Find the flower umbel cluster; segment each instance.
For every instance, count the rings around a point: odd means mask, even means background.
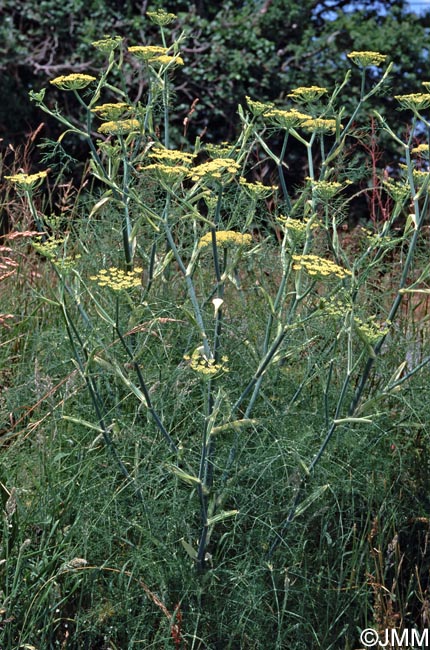
[[[102,134],[115,135],[120,135],[127,134],[131,132],[138,132],[140,129],[140,122],[135,119],[128,119],[124,120],[109,121],[102,123],[98,129],[98,132]]]
[[[376,316],[370,316],[368,320],[364,321],[358,317],[354,317],[353,321],[359,335],[367,344],[372,345],[376,344],[380,338],[388,333],[389,329],[389,323],[381,324],[376,321]]]
[[[110,37],[112,36],[104,36],[104,38],[93,42],[90,44],[97,49],[102,52],[109,53],[118,47],[122,40],[122,37],[118,36]]]
[[[413,94],[400,95],[396,95],[395,98],[401,105],[403,109],[418,110],[422,110],[430,106],[430,93],[411,93]]]
[[[50,83],[60,89],[65,90],[79,90],[87,87],[91,82],[96,81],[96,77],[90,75],[78,73],[72,73],[68,75],[63,75],[56,78],[50,81]]]
[[[141,286],[141,276],[143,269],[139,267],[135,267],[132,271],[128,272],[112,266],[108,269],[101,269],[98,274],[94,276],[90,276],[91,280],[96,281],[99,286],[106,286],[115,291],[121,291]]]
[[[299,87],[291,91],[287,96],[291,98],[296,101],[308,102],[312,102],[318,100],[323,94],[327,93],[327,89],[323,87],[315,86],[311,86],[307,87]]]
[[[399,203],[403,203],[407,199],[410,194],[410,189],[408,184],[404,182],[395,180],[390,178],[388,178],[383,181],[384,188],[393,200]]]
[[[274,103],[264,103],[256,100],[252,100],[249,96],[246,96],[246,101],[249,108],[252,114],[257,117],[262,115],[274,109]]]
[[[191,164],[196,155],[191,153],[184,152],[176,149],[169,149],[158,146],[153,148],[152,148],[149,155],[151,157],[163,162],[163,163],[175,165],[179,163],[180,164]]]
[[[192,181],[198,181],[203,178],[218,180],[230,180],[238,171],[240,167],[239,163],[232,159],[228,158],[217,158],[198,165],[192,169]]]
[[[411,153],[412,153],[427,159],[429,158],[430,151],[429,144],[423,143],[422,143],[417,146],[411,149]]]
[[[138,58],[148,63],[161,63],[163,66],[172,63],[179,65],[184,65],[183,59],[178,55],[173,55],[169,54],[169,48],[158,46],[130,46],[128,49],[129,52]]]
[[[156,11],[150,11],[146,13],[146,14],[153,23],[161,26],[165,26],[173,22],[176,18],[176,14],[166,12],[164,9],[160,9]]]
[[[243,177],[239,177],[239,183],[242,188],[255,199],[261,199],[266,198],[271,195],[274,191],[278,190],[278,186],[269,186],[265,185],[259,181],[253,182],[249,182]]]
[[[355,64],[362,67],[366,67],[371,66],[379,67],[387,60],[387,56],[375,51],[353,51],[347,55]]]
[[[124,102],[118,102],[116,103],[107,103],[100,105],[98,105],[91,109],[91,113],[92,112],[96,113],[99,118],[106,120],[112,120],[114,121],[119,119],[126,113],[132,110],[131,106]]]
[[[310,132],[327,133],[334,133],[337,127],[337,123],[335,119],[317,118],[309,118],[302,121],[300,125],[305,130]],[[342,128],[342,125],[339,126]]]
[[[294,243],[298,243],[302,242],[306,238],[306,234],[309,228],[311,230],[318,228],[318,223],[309,223],[310,219],[299,220],[299,219],[288,217],[283,215],[279,215],[276,219],[285,231],[286,230],[291,237]]]
[[[199,373],[211,376],[223,372],[228,372],[229,370],[228,366],[226,365],[228,361],[228,357],[224,355],[221,359],[221,363],[216,363],[214,359],[209,359],[205,356],[203,346],[202,346],[195,349],[191,355],[188,354],[184,355],[184,360],[189,363],[190,368]]]
[[[154,173],[158,177],[166,182],[173,182],[182,179],[189,174],[189,168],[183,165],[177,165],[167,164],[162,162],[158,162],[139,168]]]
[[[322,180],[316,181],[308,177],[305,179],[311,182],[312,190],[316,196],[322,200],[328,200],[332,198],[343,188],[343,184],[339,182],[335,181],[326,181]]]
[[[293,263],[293,270],[299,270],[304,269],[308,275],[315,277],[323,277],[334,276],[343,279],[353,274],[350,271],[338,265],[332,261],[312,254],[305,255],[292,255]]]
[[[243,234],[233,231],[216,231],[216,240],[217,246],[224,248],[228,248],[240,246],[248,246],[252,244],[252,236],[248,234]],[[212,245],[212,233],[208,231],[199,241],[198,246],[199,250],[207,248]]]
[[[265,114],[265,116],[269,122],[286,130],[301,126],[304,121],[312,120],[311,116],[305,114],[295,109],[284,110],[280,109],[272,109]]]
[[[21,173],[9,176],[4,177],[18,187],[17,188],[22,190],[29,191],[33,190],[36,186],[40,185],[41,181],[47,177],[48,171],[43,171],[33,174]]]

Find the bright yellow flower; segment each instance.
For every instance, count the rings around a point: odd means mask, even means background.
[[[323,94],[327,93],[327,89],[323,87],[315,86],[311,86],[307,87],[299,87],[291,91],[287,96],[296,101],[310,102],[318,100]]]
[[[111,267],[108,269],[101,269],[98,274],[94,276],[90,276],[91,280],[96,281],[99,286],[107,286],[116,292],[130,289],[141,286],[141,276],[143,269],[139,267],[135,267],[133,271],[127,272],[115,267]]]
[[[252,244],[252,236],[248,234],[242,234],[235,231],[216,231],[216,242],[218,247],[227,248],[241,246],[248,246]],[[198,244],[198,248],[201,250],[212,246],[212,233],[209,232],[202,236]]]
[[[126,112],[132,110],[131,106],[124,102],[118,102],[116,103],[107,103],[100,105],[95,106],[91,111],[97,114],[101,119],[108,120],[118,120]]]
[[[159,10],[145,13],[152,22],[160,26],[164,26],[170,23],[176,19],[176,15],[172,13],[168,13],[163,9],[159,9]]]
[[[279,109],[273,109],[265,113],[265,117],[269,122],[287,130],[292,128],[299,127],[303,122],[312,119],[311,116],[302,113],[294,109],[285,110]]]
[[[380,65],[384,63],[388,56],[374,51],[353,51],[347,55],[355,64],[362,67],[373,66],[379,67]]]
[[[169,49],[161,46],[128,46],[128,51],[136,57],[145,61],[150,61],[160,56],[167,54],[168,50]]]
[[[100,51],[104,52],[109,53],[118,47],[122,40],[122,37],[118,36],[110,37],[112,36],[106,36],[102,39],[98,40],[91,43],[91,45]]]
[[[430,93],[411,93],[413,94],[400,95],[396,95],[395,98],[401,104],[402,108],[406,109],[415,110],[421,110],[430,107]]]
[[[352,275],[350,271],[338,265],[330,260],[311,254],[305,255],[292,255],[293,263],[293,270],[305,270],[310,276],[320,277],[329,276],[331,275],[343,279],[348,276]]]
[[[9,176],[5,176],[5,180],[6,179],[10,181],[17,186],[18,189],[26,190],[28,191],[33,190],[36,186],[40,185],[40,182],[47,177],[48,171],[42,171],[34,174],[21,173]]]
[[[304,129],[311,132],[326,133],[333,133],[336,131],[337,123],[335,119],[313,118],[309,118],[301,122],[300,126]]]
[[[236,174],[240,167],[239,163],[229,158],[217,158],[201,164],[192,169],[192,180],[197,181],[203,178],[208,178],[217,180],[231,176]]]
[[[138,131],[140,130],[140,124],[138,120],[134,119],[130,119],[126,120],[122,120],[105,122],[98,127],[98,132],[103,134],[116,135],[120,134],[120,135]]]
[[[90,75],[77,73],[72,73],[72,74],[60,76],[50,81],[51,84],[63,90],[79,90],[84,88],[88,86],[91,82],[96,81],[96,77]]]

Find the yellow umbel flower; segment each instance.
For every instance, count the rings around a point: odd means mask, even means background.
[[[50,81],[50,83],[60,89],[65,90],[79,90],[87,87],[91,82],[96,81],[96,77],[90,75],[77,73],[72,73],[72,74],[60,76]]]
[[[69,271],[75,266],[77,261],[81,258],[80,254],[69,256],[64,256],[64,242],[66,241],[64,237],[50,237],[43,241],[41,236],[37,236],[31,243],[34,249],[41,255],[50,260],[53,265],[61,271],[65,273]]]
[[[179,163],[184,164],[191,164],[196,155],[191,153],[184,152],[176,149],[169,149],[158,146],[152,148],[149,154],[151,158],[154,158],[158,160],[162,161],[167,164],[175,165]]]
[[[110,37],[112,36],[104,36],[104,38],[93,42],[90,44],[97,49],[102,52],[109,53],[118,47],[122,40],[122,37],[118,36]]]
[[[127,51],[140,59],[149,62],[163,55],[167,55],[168,51],[168,48],[160,46],[129,46]]]
[[[416,154],[425,158],[429,158],[430,149],[429,148],[429,144],[424,143],[420,143],[417,147],[412,148],[411,153]]]
[[[197,181],[203,178],[219,180],[222,179],[227,180],[237,173],[240,167],[239,163],[229,158],[217,158],[201,164],[192,169],[192,180]]]
[[[384,188],[393,200],[399,203],[403,203],[410,195],[410,188],[408,183],[388,178],[383,181]]]
[[[301,125],[303,121],[307,121],[311,119],[311,116],[302,113],[294,109],[285,110],[279,109],[272,109],[265,114],[265,118],[271,123],[287,130]]]
[[[108,269],[101,269],[98,274],[94,276],[90,276],[91,280],[96,281],[98,285],[102,287],[106,286],[117,292],[130,289],[141,286],[141,276],[143,269],[139,267],[135,267],[133,271],[127,272],[115,267],[111,267]]]
[[[318,228],[319,224],[315,222],[310,224],[309,223],[310,219],[298,220],[300,219],[288,217],[283,215],[279,215],[276,220],[281,226],[284,231],[286,230],[291,239],[295,243],[299,243],[305,240],[308,229],[311,230]]]
[[[267,186],[259,181],[253,182],[248,182],[244,177],[240,177],[239,182],[240,186],[253,198],[258,199],[262,199],[271,196],[274,191],[278,190],[278,186]]]
[[[192,354],[187,354],[183,357],[186,362],[188,362],[191,369],[203,375],[210,376],[230,371],[227,365],[228,359],[227,355],[221,358],[221,363],[216,363],[214,359],[208,359],[205,355],[203,345],[194,350]]]
[[[96,113],[99,118],[106,120],[117,120],[127,112],[132,110],[131,106],[124,102],[119,102],[115,103],[107,103],[100,105],[96,106],[90,111]]]
[[[389,323],[383,324],[376,322],[376,316],[370,316],[367,321],[364,321],[358,317],[354,316],[353,321],[355,327],[361,339],[366,343],[370,345],[376,344],[381,337],[386,335],[389,330]]]
[[[350,271],[341,267],[332,261],[312,254],[305,255],[292,255],[293,263],[293,270],[305,270],[308,275],[315,277],[321,278],[330,276],[334,276],[343,279],[353,274]]]
[[[311,182],[312,190],[316,196],[322,200],[328,200],[332,198],[343,188],[343,184],[339,182],[333,181],[326,181],[322,180],[316,181],[308,177],[305,179]]]
[[[252,236],[248,234],[242,234],[235,231],[216,231],[216,242],[218,247],[227,248],[242,246],[248,246],[252,244]],[[199,250],[202,250],[212,246],[212,233],[208,232],[200,238],[198,245]]]
[[[169,24],[175,20],[177,16],[173,13],[167,13],[164,9],[160,9],[156,11],[147,12],[146,14],[153,23],[160,26],[164,26]]]
[[[182,57],[178,55],[170,55],[164,54],[154,58],[149,62],[154,63],[159,63],[164,66],[173,65],[184,65],[184,61]]]
[[[374,51],[354,51],[346,55],[357,65],[363,67],[373,66],[378,67],[382,65],[386,60],[388,56]]]
[[[311,132],[324,133],[333,133],[336,131],[337,123],[335,119],[315,118],[309,118],[301,122],[300,126],[307,131]]]
[[[46,171],[42,171],[34,174],[21,173],[9,176],[5,176],[5,178],[14,184],[19,189],[27,191],[30,191],[36,188],[47,176],[48,172]]]
[[[168,164],[160,162],[158,163],[154,163],[140,168],[141,170],[145,170],[150,172],[154,172],[161,180],[168,182],[172,182],[177,181],[182,179],[189,174],[189,170],[187,166],[181,165]]]
[[[138,120],[134,119],[124,120],[112,121],[106,122],[100,125],[98,132],[102,134],[116,135],[120,135],[138,131],[140,130],[140,124]]]
[[[260,116],[274,109],[274,103],[264,103],[259,101],[253,100],[248,96],[246,96],[246,101],[249,108],[251,112],[254,116]]]
[[[430,106],[430,93],[411,93],[413,94],[400,95],[396,95],[395,98],[401,105],[403,109],[418,110],[422,110]]]
[[[291,91],[287,96],[291,98],[295,101],[312,102],[318,100],[323,94],[327,93],[327,89],[325,87],[313,86],[307,87],[299,87]]]

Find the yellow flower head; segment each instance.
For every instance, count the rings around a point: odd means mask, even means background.
[[[430,149],[429,148],[429,144],[423,143],[422,143],[417,146],[413,148],[412,147],[411,153],[416,154],[424,158],[429,158]]]
[[[53,261],[57,259],[59,247],[65,242],[65,238],[59,238],[51,237],[43,241],[39,241],[40,237],[35,240],[32,243],[33,248],[41,255]]]
[[[176,56],[164,54],[154,58],[149,62],[154,63],[159,63],[164,66],[175,65],[184,65],[184,61],[182,57],[177,55]]]
[[[157,162],[140,168],[140,169],[155,173],[158,178],[167,182],[173,182],[181,180],[189,174],[189,170],[186,166],[178,164],[170,164],[161,162]]]
[[[315,86],[311,86],[307,87],[299,87],[291,91],[287,96],[291,98],[296,101],[308,102],[312,102],[318,100],[323,94],[327,93],[327,89],[323,87]]]
[[[249,96],[246,96],[246,101],[249,108],[251,112],[254,116],[259,116],[264,114],[274,109],[273,103],[263,103],[259,101],[252,100]]]
[[[309,115],[304,114],[294,109],[285,110],[279,109],[273,109],[265,113],[265,118],[271,123],[284,129],[288,129],[298,127],[305,121],[312,119]]]
[[[184,355],[184,360],[188,362],[191,369],[202,375],[211,376],[229,371],[227,364],[228,360],[228,356],[223,356],[220,363],[216,363],[214,359],[209,359],[205,356],[203,346],[200,346],[194,350],[192,354],[188,354]]]
[[[366,343],[370,345],[376,344],[380,338],[388,333],[389,329],[389,323],[382,324],[377,322],[375,316],[370,316],[367,321],[364,321],[358,317],[354,317],[353,320],[354,325],[361,339]]]
[[[218,180],[222,179],[225,180],[230,180],[238,171],[240,167],[239,163],[230,158],[216,158],[196,166],[192,170],[192,180],[197,181],[203,178]]]
[[[122,40],[121,36],[113,36],[115,37],[108,36],[104,36],[104,38],[93,42],[92,41],[91,45],[100,51],[107,53],[109,53],[118,47]]]
[[[288,234],[293,243],[299,243],[304,241],[308,230],[312,230],[318,228],[318,223],[313,223],[309,224],[309,219],[300,220],[295,218],[288,217],[283,215],[279,215],[276,220],[281,226],[284,231],[287,231]]]
[[[168,53],[168,48],[160,46],[128,46],[128,51],[139,59],[149,62],[155,59]]]
[[[250,246],[252,243],[252,236],[248,234],[242,234],[235,231],[216,231],[216,242],[218,247],[229,248],[243,246]],[[212,233],[209,232],[202,236],[198,244],[199,251],[212,246]]]
[[[324,133],[335,133],[336,131],[337,123],[335,119],[315,118],[310,118],[302,121],[300,126],[307,131],[311,132]]]
[[[397,181],[388,177],[383,183],[384,188],[393,200],[399,203],[403,203],[410,195],[410,188],[408,182]]]
[[[50,81],[51,84],[63,90],[79,90],[84,88],[94,81],[96,81],[96,78],[90,75],[77,73],[72,73],[72,74],[60,76]]]
[[[333,181],[326,181],[322,180],[318,181],[315,181],[308,177],[306,180],[310,181],[312,188],[313,193],[319,198],[323,200],[328,200],[332,198],[343,188],[343,184],[339,182]]]
[[[101,119],[108,120],[117,120],[126,113],[132,110],[131,106],[124,102],[119,102],[117,103],[107,103],[100,105],[95,106],[91,111],[97,114]]]
[[[253,182],[248,182],[244,177],[240,177],[239,182],[240,186],[253,198],[258,199],[262,199],[271,196],[274,191],[278,190],[278,186],[267,186],[259,181]]]
[[[307,274],[316,278],[321,278],[330,276],[334,276],[343,279],[352,275],[350,271],[341,267],[330,260],[311,254],[305,255],[292,255],[293,263],[293,270],[305,270]]]
[[[175,165],[179,163],[184,164],[191,164],[196,155],[191,153],[184,152],[180,150],[164,148],[160,146],[152,148],[149,154],[151,158],[154,158],[167,164]]]
[[[46,171],[42,171],[34,174],[21,173],[14,175],[9,176],[5,176],[5,178],[13,183],[19,189],[26,191],[30,191],[36,188],[47,176],[48,172]]]
[[[394,97],[400,103],[402,108],[406,109],[415,110],[420,110],[430,107],[430,93],[412,93],[414,94],[398,95]]]
[[[135,267],[133,271],[127,272],[115,267],[111,267],[108,269],[102,269],[96,276],[90,276],[91,280],[96,281],[99,286],[106,286],[117,292],[130,289],[141,286],[141,276],[143,269],[139,267]]]
[[[134,119],[129,119],[127,120],[122,120],[105,122],[98,127],[98,132],[104,134],[115,135],[119,135],[126,134],[132,132],[136,132],[140,130],[140,124],[138,120]]]
[[[172,13],[168,13],[163,9],[159,9],[159,10],[145,13],[153,23],[160,26],[164,26],[171,23],[176,19],[176,15]]]
[[[388,56],[374,51],[354,51],[346,55],[357,65],[363,67],[374,66],[379,67],[384,63]]]

